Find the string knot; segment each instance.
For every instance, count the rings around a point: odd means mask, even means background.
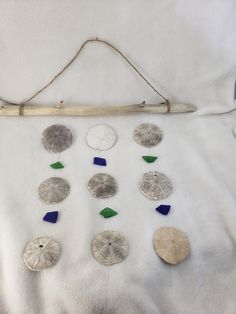
[[[167,98],[165,102],[167,109],[167,111],[165,112],[170,113],[171,108],[170,103],[170,102]]]
[[[25,104],[23,103],[19,105],[19,116],[23,116],[24,114],[24,108]]]

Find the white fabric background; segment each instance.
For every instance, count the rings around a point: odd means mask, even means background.
[[[235,17],[236,1],[209,0],[205,1],[182,0],[94,1],[89,0],[51,1],[9,1],[0,0],[0,95],[12,101],[23,101],[53,76],[71,57],[86,38],[97,36],[112,41],[126,53],[154,84],[174,102],[187,102],[198,105],[199,111],[194,114],[84,118],[43,117],[37,118],[1,118],[0,125],[0,296],[0,314],[183,314],[236,314],[235,294],[236,290],[236,216],[235,195],[236,177],[235,173],[236,141],[232,134],[232,129],[235,123],[235,113],[216,115],[234,108],[233,93],[235,74],[236,21]],[[63,99],[65,103],[107,104],[134,103],[145,100],[153,103],[159,101],[153,93],[120,58],[103,46],[98,44],[86,48],[80,60],[60,79],[34,102],[43,104],[56,103]],[[47,166],[59,157],[48,153],[43,148],[40,141],[42,130],[54,123],[62,123],[71,128],[74,136],[73,146],[59,156],[66,166],[59,174],[71,183],[71,194],[65,201],[57,206],[45,206],[38,198],[37,189],[42,180],[59,173]],[[188,234],[191,244],[191,254],[185,262],[176,266],[165,265],[156,255],[152,247],[153,232],[159,227],[168,225],[178,227]],[[60,241],[62,246],[62,254],[57,266],[39,273],[31,273],[22,263],[22,250],[31,239],[43,235],[50,236]],[[91,240],[98,232],[111,229],[120,231],[128,238],[131,252],[125,261],[111,267],[101,266],[92,256],[90,246]],[[115,176],[119,185],[119,192],[112,199],[100,200],[92,198],[86,187],[87,182],[92,174],[105,170],[91,164],[93,156],[102,156],[108,159],[107,172]],[[157,170],[169,176],[173,183],[173,192],[169,198],[160,202],[150,201],[138,192],[137,182],[141,174],[149,170]],[[99,122],[111,124],[119,136],[117,144],[110,150],[100,154],[86,146],[85,137],[89,127]],[[155,148],[146,149],[136,144],[132,139],[132,133],[135,126],[142,122],[153,122],[160,126],[164,134],[163,142]],[[57,225],[41,222],[45,211],[60,210],[61,215]],[[120,211],[118,216],[105,220],[97,214],[105,205]],[[164,218],[153,210],[161,203],[173,205],[170,214]],[[149,165],[140,160],[143,154],[159,155],[159,161]]]

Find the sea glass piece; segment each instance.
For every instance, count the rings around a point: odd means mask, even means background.
[[[58,218],[58,211],[54,211],[50,212],[47,212],[43,218],[43,220],[51,223],[56,223]]]
[[[119,212],[117,212],[112,209],[108,207],[104,208],[100,213],[100,215],[101,215],[105,218],[109,218],[114,216],[119,214],[117,213]]]
[[[94,158],[93,162],[95,165],[106,166],[107,164],[106,159],[105,158],[95,157]]]
[[[64,168],[64,165],[59,161],[57,162],[56,162],[50,165],[51,168],[56,169],[60,169]]]
[[[170,205],[161,205],[157,207],[156,210],[158,212],[162,214],[163,215],[168,215],[169,212],[171,207]]]
[[[157,160],[157,157],[155,156],[142,156],[143,159],[148,163],[152,163]]]

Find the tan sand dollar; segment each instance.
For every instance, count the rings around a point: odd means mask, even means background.
[[[70,130],[66,127],[63,125],[55,124],[45,129],[42,135],[42,142],[45,148],[48,152],[55,153],[59,153],[69,148],[72,144],[72,134]]]
[[[147,197],[153,200],[159,200],[163,199],[167,197],[171,194],[172,190],[172,186],[171,182],[169,178],[163,174],[156,171],[150,171],[143,174],[139,182],[139,188],[142,193]]]
[[[117,184],[114,178],[110,175],[106,173],[97,173],[91,177],[88,183],[88,188],[92,195],[97,198],[107,198],[111,197],[116,193],[117,189]]]
[[[135,141],[139,144],[146,147],[153,147],[159,144],[162,139],[162,133],[161,129],[157,126],[153,124],[148,123],[144,123],[139,125],[135,128],[133,136]]]
[[[126,239],[123,235],[118,232],[114,231],[104,231],[95,236],[95,237],[92,242],[92,251],[93,255],[98,262],[102,264],[107,266],[119,263],[123,261],[128,255],[128,250],[129,248],[128,243]]]
[[[27,246],[25,248],[23,254],[23,260],[27,268],[28,268],[33,271],[40,271],[46,268],[48,268],[52,266],[57,263],[58,260],[60,255],[60,243],[48,237],[39,237],[29,242]]]
[[[47,179],[41,183],[38,189],[40,199],[44,202],[48,204],[55,204],[63,201],[68,195],[70,191],[70,186],[68,182],[64,179],[57,177],[52,177]]]
[[[190,251],[190,244],[188,238],[184,232],[176,228],[172,227],[162,227],[155,231],[153,239],[153,246],[155,250],[157,255],[163,259],[166,262],[170,264],[177,264],[183,261],[189,255]]]
[[[88,146],[94,149],[102,151],[106,151],[114,146],[117,140],[117,136],[115,130],[114,132],[113,128],[108,125],[104,124],[100,124],[94,126],[90,128],[87,134],[87,142]]]

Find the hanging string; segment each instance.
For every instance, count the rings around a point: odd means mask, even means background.
[[[11,102],[5,99],[0,97],[0,101],[1,101],[7,104],[12,105],[18,106],[21,104],[17,103]]]
[[[0,97],[0,100],[6,104],[20,106],[21,112],[22,112],[24,108],[25,107],[23,106],[31,101],[45,90],[58,78],[63,74],[78,57],[87,44],[94,42],[98,42],[106,45],[114,50],[128,63],[141,78],[152,90],[164,100],[167,106],[167,112],[171,111],[170,110],[170,105],[169,100],[160,93],[140,71],[128,58],[124,53],[108,41],[100,39],[96,37],[97,38],[91,39],[89,39],[84,42],[76,53],[72,58],[55,76],[44,86],[37,91],[31,96],[22,103],[17,103],[11,102],[5,99]]]

